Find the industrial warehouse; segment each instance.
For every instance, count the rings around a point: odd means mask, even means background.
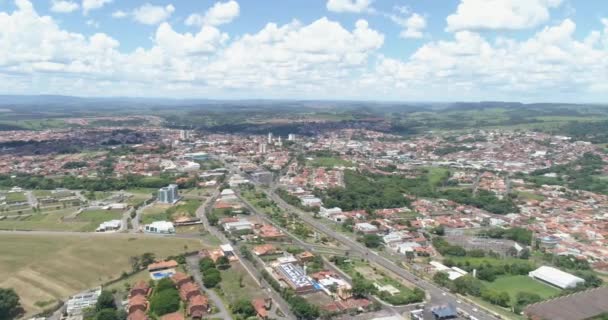
[[[585,280],[581,278],[552,267],[542,266],[537,269],[529,273],[529,276],[533,278],[549,284],[562,289],[573,288],[579,284],[583,284]]]

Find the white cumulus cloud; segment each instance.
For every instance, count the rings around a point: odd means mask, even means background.
[[[51,6],[50,10],[54,12],[61,13],[69,13],[78,10],[79,6],[79,4],[73,1],[58,0],[54,0],[51,2]]]
[[[103,6],[112,2],[114,0],[82,0],[82,2],[81,6],[84,14],[87,15],[90,11],[99,9],[103,7]]]
[[[148,25],[155,25],[168,19],[175,10],[175,7],[171,4],[164,6],[157,6],[147,3],[133,10],[132,14],[134,20],[140,23]]]
[[[371,9],[370,7],[373,0],[328,0],[326,6],[329,11],[341,13],[344,12],[359,13],[364,12]]]
[[[447,26],[446,30],[453,32],[463,30],[515,30],[535,27],[549,20],[550,16],[549,9],[558,7],[562,4],[563,0],[460,0],[457,11],[447,17]]]
[[[240,12],[240,7],[237,1],[232,0],[225,2],[219,2],[215,3],[212,7],[207,10],[204,15],[196,13],[189,15],[185,21],[185,25],[196,26],[209,25],[213,26],[217,26],[229,23],[239,16]]]
[[[128,13],[122,10],[117,10],[113,12],[112,15],[113,18],[118,18],[116,19],[124,18],[128,16]]]
[[[417,13],[413,13],[408,17],[404,17],[396,15],[389,15],[390,19],[404,29],[400,33],[401,38],[422,38],[424,35],[424,31],[427,26],[427,22],[425,17]]]

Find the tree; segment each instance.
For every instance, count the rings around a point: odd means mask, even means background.
[[[231,309],[233,313],[238,314],[245,318],[256,316],[256,312],[254,308],[250,301],[246,299],[241,299],[232,304]]]
[[[96,313],[95,320],[118,320],[117,314],[115,309],[103,309]]]
[[[363,242],[367,248],[375,248],[379,247],[382,243],[382,238],[379,236],[375,234],[368,234],[363,237]]]
[[[449,283],[449,276],[447,273],[443,272],[436,272],[433,276],[433,281],[437,284],[443,287],[447,287]]]
[[[225,256],[220,256],[222,257],[219,257],[216,264],[217,268],[224,270],[230,268],[230,263],[229,259]]]
[[[298,319],[309,320],[316,319],[319,317],[320,313],[318,308],[308,303],[304,298],[300,296],[295,295],[288,298],[288,302],[290,305],[292,310]]]
[[[155,262],[155,257],[154,253],[147,252],[143,254],[142,255],[140,261],[141,266],[144,268],[149,267],[147,266]]]
[[[96,311],[100,311],[106,309],[116,309],[115,301],[114,297],[111,292],[107,291],[102,291],[98,299],[95,307]]]
[[[162,291],[158,291],[152,296],[151,303],[152,309],[156,315],[160,316],[177,311],[180,305],[180,298],[178,293],[176,289],[170,288]]]
[[[206,288],[212,288],[214,287],[221,282],[221,275],[220,271],[214,268],[212,269],[208,269],[203,275],[203,282]]]
[[[539,295],[535,293],[523,292],[519,292],[516,294],[515,301],[515,305],[518,309],[522,309],[524,306],[538,302],[542,300],[542,299]]]
[[[199,267],[201,271],[201,272],[205,273],[207,270],[211,269],[215,269],[216,266],[214,261],[210,258],[209,257],[205,257],[199,261]]]
[[[6,288],[0,288],[0,319],[10,319],[14,318],[21,313],[22,309],[20,304],[19,297],[16,293],[13,288],[4,289]]]
[[[156,285],[156,291],[163,291],[169,289],[171,289],[175,287],[171,279],[169,278],[164,278],[160,280],[159,280],[157,284]]]
[[[360,276],[353,277],[352,293],[354,296],[359,297],[365,297],[376,292],[377,290],[375,286],[374,287],[373,282],[372,282]]]

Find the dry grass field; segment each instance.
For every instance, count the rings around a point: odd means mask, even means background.
[[[138,235],[118,234],[105,235],[99,234],[68,235],[58,234],[0,234],[0,287],[12,287],[17,291],[28,316],[41,311],[39,305],[67,297],[87,288],[93,287],[120,276],[122,272],[131,270],[129,257],[149,252],[154,252],[158,258],[183,253],[186,245],[189,251],[200,249],[203,245],[200,240],[172,238]]]

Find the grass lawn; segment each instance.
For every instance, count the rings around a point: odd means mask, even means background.
[[[12,193],[8,193],[4,196],[6,197],[6,201],[10,203],[11,202],[23,202],[27,201],[27,197],[26,197],[25,193],[19,192],[10,192]]]
[[[221,289],[217,290],[224,300],[230,305],[241,299],[245,299],[249,301],[255,298],[265,297],[265,294],[240,263],[237,262],[233,262],[231,268],[225,270],[221,270],[221,274],[222,280],[220,284]]]
[[[50,211],[49,213],[39,214],[35,214],[29,217],[18,219],[6,219],[0,221],[0,230],[34,230],[39,231],[43,230],[52,231],[80,231],[86,227],[88,223],[85,221],[62,221],[62,218],[71,214],[74,213],[75,209],[61,209],[63,210]]]
[[[352,162],[348,161],[335,157],[318,157],[308,161],[308,164],[315,167],[328,167],[332,168],[338,166],[351,167],[355,165]]]
[[[141,219],[143,224],[148,224],[155,221],[168,220],[170,216],[165,212],[172,206],[164,204],[154,204],[145,208],[142,213]]]
[[[200,240],[121,234],[85,234],[77,236],[55,235],[28,235],[0,234],[0,275],[0,287],[10,287],[16,290],[27,313],[26,317],[42,310],[35,303],[65,298],[84,289],[90,288],[116,278],[124,271],[130,270],[129,258],[147,252],[153,252],[158,258],[182,253],[186,244],[190,250],[202,248]]]
[[[120,220],[124,212],[120,210],[87,210],[79,214],[75,220],[79,222],[84,222],[88,223],[79,231],[95,231],[98,226],[103,222],[111,220]]]
[[[518,275],[516,276],[504,276],[498,277],[494,282],[484,282],[488,287],[500,291],[504,291],[508,292],[512,299],[515,299],[516,293],[524,291],[522,292],[536,293],[544,299],[547,299],[556,295],[559,294],[560,290],[524,275]]]
[[[449,169],[441,167],[427,167],[426,169],[428,170],[427,174],[427,178],[430,184],[434,186],[439,184],[442,180],[448,177],[449,173]]]
[[[49,197],[53,195],[52,191],[48,190],[34,190],[33,193],[36,197]]]

